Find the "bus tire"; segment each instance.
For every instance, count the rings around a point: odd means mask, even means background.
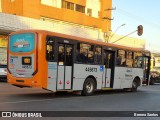
[[[155,81],[155,78],[150,78],[150,85],[154,85]]]
[[[96,85],[95,81],[91,78],[87,78],[84,83],[82,93],[82,95],[87,96],[89,96],[93,94],[95,90],[96,86]]]
[[[132,84],[131,92],[136,92],[137,91],[138,85],[137,80],[135,79]]]

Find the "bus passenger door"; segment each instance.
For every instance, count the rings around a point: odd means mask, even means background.
[[[58,77],[57,86],[57,90],[70,89],[71,89],[72,79],[72,74],[73,58],[73,45],[63,44],[59,44],[58,47]]]
[[[105,71],[105,77],[103,85],[104,83],[103,87],[105,88],[106,87],[113,87],[114,74],[114,70],[115,62],[114,63],[115,59],[115,53],[116,52],[112,51],[105,50],[104,53],[104,57]]]
[[[149,83],[148,84],[149,80],[150,68],[150,57],[146,56],[143,58],[144,62],[143,65],[144,63],[143,67],[144,65],[144,81],[145,79],[147,86]]]

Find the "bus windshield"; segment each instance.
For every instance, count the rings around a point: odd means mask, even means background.
[[[24,34],[19,34],[11,35],[10,40],[9,47],[12,52],[30,52],[34,49],[35,43],[35,35],[32,33],[22,33]]]

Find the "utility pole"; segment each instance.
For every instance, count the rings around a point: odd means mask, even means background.
[[[143,27],[144,26],[140,25],[136,28],[138,29],[122,37],[117,40],[116,40],[113,42],[111,43],[114,43],[132,34],[136,32],[137,32],[137,33],[140,37],[143,33]]]
[[[118,27],[117,28],[113,34],[111,35],[110,39],[112,39],[112,38],[118,30],[122,27],[126,25],[127,24],[123,24]]]

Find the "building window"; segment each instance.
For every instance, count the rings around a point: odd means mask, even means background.
[[[41,0],[41,4],[49,6],[56,7],[57,1],[55,0]]]
[[[76,4],[76,9],[75,10],[79,12],[85,13],[85,7],[81,5]]]
[[[87,8],[89,9],[87,9],[87,14],[88,16],[92,16],[92,9]]]
[[[15,0],[10,0],[11,2],[15,2]]]
[[[100,19],[101,14],[100,10],[99,12],[98,10],[98,16]]]
[[[62,0],[62,8],[64,8],[74,10],[74,3],[69,2],[64,0]]]

